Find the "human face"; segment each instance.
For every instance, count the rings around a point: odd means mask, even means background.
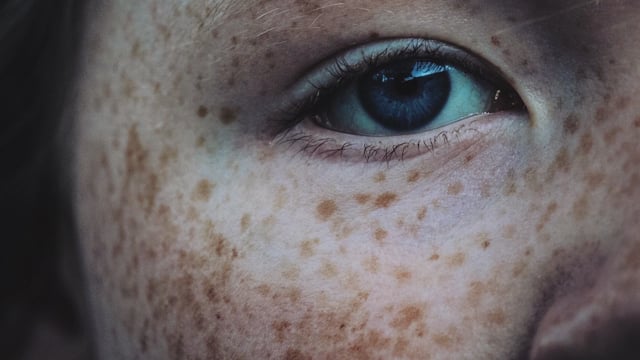
[[[626,336],[640,325],[640,241],[638,234],[640,163],[640,103],[634,100],[640,92],[640,6],[634,1],[379,0],[337,1],[244,0],[123,1],[96,3],[89,12],[75,110],[75,205],[98,351],[103,359],[320,358],[513,359],[531,354],[539,358],[556,354],[607,354],[624,349]],[[324,145],[283,137],[272,121],[280,105],[293,100],[292,84],[299,83],[324,61],[358,46],[405,38],[421,38],[447,42],[489,63],[518,94],[527,108],[476,115],[437,129],[400,136],[366,137],[325,129],[307,118],[294,129],[338,143],[347,141],[360,150],[373,143],[382,154],[400,141],[413,143],[408,156],[366,156],[332,150]]]

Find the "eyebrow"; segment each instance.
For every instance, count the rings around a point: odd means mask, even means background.
[[[479,6],[492,11],[497,11],[516,6],[526,12],[528,16],[523,20],[511,28],[505,28],[499,32],[506,32],[518,28],[526,27],[537,23],[546,21],[558,16],[587,7],[600,5],[604,0],[543,0],[533,2],[529,0],[484,0],[475,2],[449,1],[443,1],[442,5],[457,11],[475,12]],[[306,15],[299,11],[300,7],[291,7],[292,3],[301,4],[309,4],[309,13],[331,7],[346,6],[350,5],[348,1],[338,1],[328,2],[322,6],[305,1],[285,0],[274,0],[270,1],[260,0],[215,0],[208,3],[209,9],[207,16],[213,22],[228,20],[236,14],[241,14],[260,7],[257,18],[281,11],[283,13],[291,11],[300,15]],[[374,10],[378,4],[389,4],[390,0],[375,0],[367,2],[368,6],[361,9]],[[410,4],[415,3],[416,0],[401,0],[395,2]]]

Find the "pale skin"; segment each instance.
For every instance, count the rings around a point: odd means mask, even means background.
[[[544,358],[554,351],[594,354],[622,350],[625,326],[640,327],[640,240],[638,232],[640,149],[640,106],[636,99],[640,91],[640,6],[634,1],[426,1],[170,1],[110,1],[89,10],[75,103],[74,200],[98,352],[103,359],[355,359],[359,358],[482,359]],[[468,131],[433,150],[387,161],[328,158],[273,142],[268,121],[276,104],[286,100],[288,87],[314,66],[338,52],[367,42],[404,37],[439,39],[469,50],[498,68],[527,106],[526,114],[496,113],[463,120]],[[328,136],[345,137],[307,123],[306,128]],[[410,136],[430,141],[439,130]],[[463,122],[444,128],[453,133]],[[393,145],[395,139],[376,139]]]

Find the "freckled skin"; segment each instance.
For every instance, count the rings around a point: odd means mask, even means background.
[[[97,5],[90,12],[77,93],[74,173],[76,213],[98,350],[102,359],[311,359],[367,359],[372,358],[467,359],[514,359],[531,354],[537,359],[559,354],[604,354],[639,330],[640,257],[638,233],[640,166],[640,107],[633,100],[640,84],[638,7],[631,1],[588,3],[566,0],[540,3],[495,1],[495,9],[485,1],[354,1],[343,5],[322,1],[239,1],[221,6],[219,1],[116,1]],[[469,124],[478,134],[466,140],[453,139],[435,151],[399,161],[355,164],[298,153],[267,138],[268,115],[287,87],[313,65],[354,44],[410,34],[443,39],[474,52],[500,68],[506,79],[518,87],[531,117],[500,114]],[[289,31],[278,27],[296,22]]]

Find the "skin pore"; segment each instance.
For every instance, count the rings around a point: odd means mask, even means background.
[[[148,1],[99,2],[89,9],[75,109],[75,207],[99,355],[105,359],[309,359],[407,358],[424,359],[507,359],[558,354],[590,354],[623,349],[626,329],[638,328],[640,278],[640,241],[637,237],[640,109],[634,100],[640,89],[638,4],[632,1],[380,0],[344,1],[251,0],[237,1]],[[397,38],[435,38],[469,51],[496,67],[526,104],[528,114],[505,112],[482,115],[410,137],[439,145],[405,158],[344,158],[303,151],[304,144],[273,141],[275,109],[292,95],[288,89],[321,62],[358,45]],[[393,144],[391,137],[368,140],[323,129],[308,122],[300,126],[326,137]]]

